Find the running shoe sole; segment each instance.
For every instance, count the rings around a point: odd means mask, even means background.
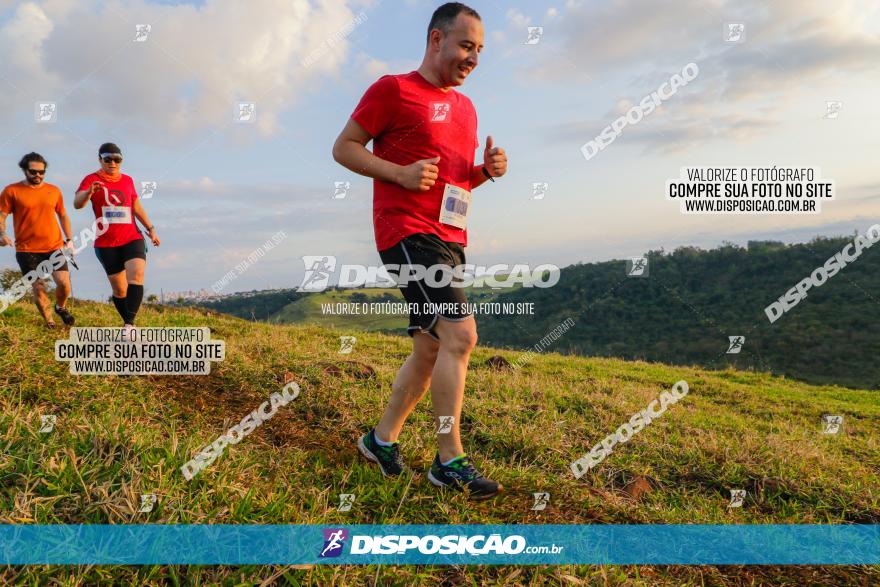
[[[491,494],[478,495],[469,492],[469,498],[475,500],[483,500],[490,499],[497,496],[503,492],[503,487],[500,483],[496,492]],[[431,471],[429,469],[427,477],[432,484],[438,487],[452,490],[456,490],[434,477]]]

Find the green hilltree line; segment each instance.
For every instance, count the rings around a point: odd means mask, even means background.
[[[819,287],[808,290],[807,297],[771,324],[764,309],[849,243],[853,238],[816,238],[808,243],[789,245],[771,241],[751,241],[746,248],[728,243],[711,251],[684,246],[669,254],[661,250],[647,253],[649,275],[643,278],[627,277],[625,260],[573,265],[562,269],[559,283],[551,288],[522,288],[497,296],[499,302],[535,302],[535,316],[478,316],[480,342],[487,345],[522,349],[533,348],[556,326],[571,316],[576,325],[552,342],[543,351],[663,362],[670,364],[766,371],[816,383],[880,390],[880,246],[863,250],[860,256]],[[728,354],[728,336],[745,336],[740,354]]]
[[[219,312],[236,316],[244,319],[258,321],[265,321],[273,314],[279,311],[287,305],[300,299],[304,294],[292,289],[279,290],[263,292],[257,291],[226,297],[211,301],[200,301],[193,303],[185,302],[181,305],[196,305]]]
[[[559,283],[550,288],[519,288],[511,290],[468,291],[471,302],[486,296],[497,302],[534,302],[535,316],[478,316],[480,344],[526,350],[537,346],[543,352],[622,358],[723,369],[729,365],[742,369],[771,372],[813,383],[872,389],[880,388],[880,245],[864,250],[860,256],[771,324],[764,309],[850,243],[853,237],[837,237],[790,245],[772,241],[750,241],[746,248],[728,243],[711,250],[683,246],[672,252],[650,251],[647,278],[627,277],[625,260],[573,265],[562,269]],[[210,302],[199,301],[197,305],[250,320],[264,320],[311,293],[284,290],[244,293]],[[549,332],[570,317],[576,324],[555,340],[544,339]],[[739,354],[728,354],[728,336],[746,337]],[[378,294],[362,289],[350,301],[380,301]],[[18,273],[8,270],[3,277],[8,281]]]

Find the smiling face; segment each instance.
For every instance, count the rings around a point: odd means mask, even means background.
[[[432,30],[428,49],[431,56],[432,69],[443,87],[462,85],[467,76],[478,66],[479,54],[483,47],[484,31],[482,23],[478,18],[461,13],[457,16],[452,28],[445,34],[438,29]]]

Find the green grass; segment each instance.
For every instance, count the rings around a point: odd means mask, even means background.
[[[374,299],[390,293],[400,303],[406,303],[399,289],[352,289],[343,291],[333,290],[311,294],[289,304],[269,317],[267,321],[274,324],[315,324],[332,328],[338,325],[348,329],[373,331],[404,329],[408,326],[408,315],[378,314],[354,314],[350,315],[326,314],[322,312],[322,304],[352,304],[352,294],[359,293]]]
[[[486,474],[503,482],[509,492],[494,501],[470,503],[458,495],[438,494],[422,474],[412,481],[387,479],[359,456],[353,442],[380,416],[397,368],[409,353],[409,338],[360,331],[353,354],[338,355],[339,337],[352,332],[325,326],[259,324],[193,309],[144,308],[138,322],[144,326],[210,326],[213,338],[226,340],[227,358],[204,377],[105,377],[69,375],[66,364],[54,361],[53,341],[62,334],[43,330],[32,307],[21,301],[0,316],[0,523],[253,523],[257,524],[446,523],[705,523],[880,523],[880,400],[876,392],[805,384],[752,372],[716,371],[616,360],[541,354],[518,371],[495,371],[484,365],[490,355],[501,354],[513,363],[520,353],[478,347],[471,359],[462,424],[465,446]],[[878,567],[645,566],[483,567],[38,567],[0,569],[0,583],[79,585],[143,584],[250,585],[266,581],[294,585],[864,585],[880,583]],[[288,375],[300,384],[302,394],[189,483],[179,473],[180,466],[282,387]],[[681,378],[690,384],[690,393],[584,477],[576,481],[567,465]],[[401,438],[404,457],[418,470],[426,469],[434,455],[433,422],[427,397],[412,415]],[[117,325],[115,311],[108,305],[80,301],[73,306],[79,325]],[[325,368],[345,360],[359,361],[375,368],[375,380],[327,374]],[[629,499],[621,488],[635,476],[647,477],[655,489],[638,500]],[[820,416],[844,414],[844,433],[822,435]],[[141,493],[157,493],[160,502],[151,514],[137,514]],[[533,491],[549,490],[552,502],[544,512],[531,512]],[[728,509],[730,487],[749,490],[744,508]],[[338,493],[354,493],[357,499],[351,512],[337,513]],[[48,435],[37,433],[43,413],[57,415],[56,431]]]
[[[275,324],[314,324],[332,328],[341,327],[347,330],[367,331],[402,334],[408,324],[408,314],[377,314],[325,314],[322,310],[322,304],[361,304],[378,302],[388,294],[400,303],[406,303],[399,289],[373,288],[358,288],[356,289],[332,290],[310,294],[285,306],[279,311],[269,316],[267,322]],[[492,300],[503,291],[484,288],[464,288],[465,294],[469,303],[476,304]],[[367,296],[367,301],[353,302],[354,295]],[[516,286],[505,291],[515,291],[522,286]],[[498,280],[504,279],[499,275]]]

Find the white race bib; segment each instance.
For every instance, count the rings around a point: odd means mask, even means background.
[[[465,230],[471,201],[471,196],[470,192],[454,185],[447,183],[445,186],[441,207],[439,221],[444,224],[450,225]]]
[[[102,215],[107,224],[132,224],[131,208],[118,206],[102,206]]]

